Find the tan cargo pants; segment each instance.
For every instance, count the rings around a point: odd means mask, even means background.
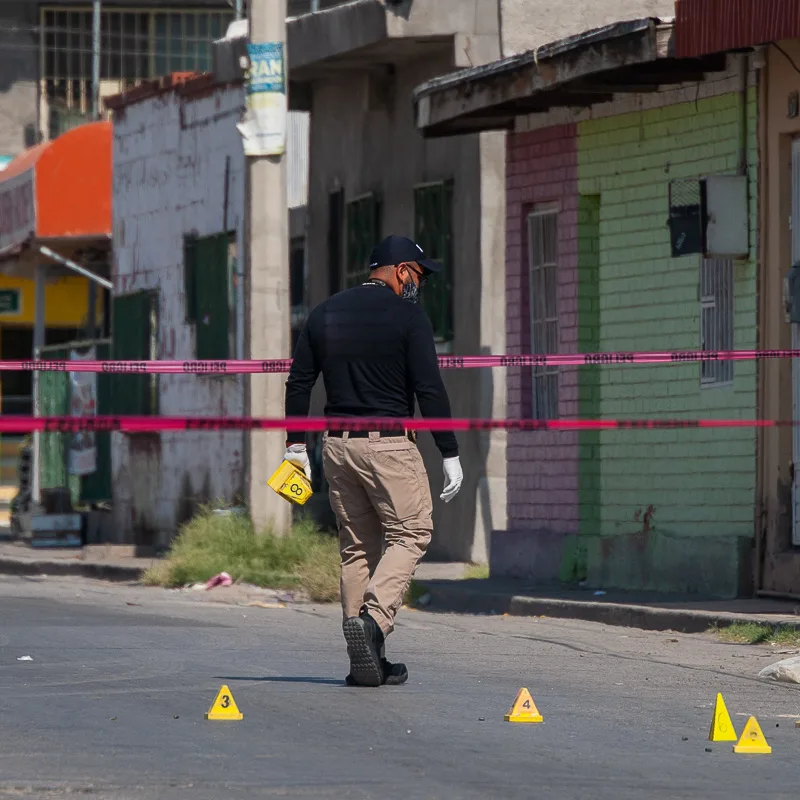
[[[341,562],[341,595],[344,618],[358,616],[364,605],[385,635],[393,630],[395,617],[418,563],[426,551],[432,535],[432,504],[427,474],[417,446],[405,436],[369,434],[369,438],[350,437],[345,432],[341,438],[326,436],[323,445],[323,465],[330,489],[330,502],[338,521]]]

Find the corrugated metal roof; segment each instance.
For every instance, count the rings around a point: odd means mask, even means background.
[[[680,58],[695,57],[720,52],[745,48],[783,39],[800,37],[800,0],[676,0],[675,42],[676,56]]]
[[[309,132],[310,114],[305,112],[289,112],[287,116],[287,202],[290,209],[307,205],[308,197],[309,140]]]

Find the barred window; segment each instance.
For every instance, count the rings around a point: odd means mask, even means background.
[[[734,293],[733,260],[707,258],[702,260],[700,271],[700,348],[704,351],[732,350],[734,341]],[[726,385],[733,381],[734,362],[727,360],[712,360],[700,362],[701,387],[710,387]]]
[[[530,298],[531,348],[533,353],[548,354],[558,351],[557,261],[557,234],[558,211],[551,209],[533,211],[528,217],[528,250]],[[533,367],[533,402],[532,415],[534,419],[553,419],[558,417],[558,367]]]
[[[211,41],[223,37],[234,16],[233,10],[157,10],[103,8],[101,13],[100,64],[101,95],[114,94],[147,79],[181,71],[204,72],[211,69]],[[92,29],[93,17],[91,5],[84,4],[71,7],[42,7],[40,12],[41,30],[41,69],[42,95],[47,100],[49,115],[48,126],[50,139],[89,119],[92,105]]]

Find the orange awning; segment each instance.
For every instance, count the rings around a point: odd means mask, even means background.
[[[111,237],[112,129],[110,122],[95,122],[80,126],[63,134],[53,141],[35,146],[14,159],[0,174],[0,253],[18,248],[31,240],[107,239]]]

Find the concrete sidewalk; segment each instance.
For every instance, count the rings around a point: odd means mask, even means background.
[[[0,547],[0,574],[25,575],[70,575],[112,581],[134,582],[139,580],[144,572],[156,559],[135,557],[135,548],[131,546],[103,545],[89,546],[80,549],[70,548],[60,548],[44,549],[32,548],[26,544],[14,542],[1,542]]]
[[[576,619],[648,630],[670,630],[689,633],[703,632],[713,625],[724,627],[734,622],[779,624],[800,630],[800,602],[763,598],[749,598],[732,600],[694,599],[657,594],[611,591],[598,593],[594,590],[552,586],[533,586],[523,581],[490,579],[486,580],[426,580],[420,576],[417,581],[428,591],[428,596],[422,598],[423,608],[432,612],[480,614],[502,614]]]
[[[419,607],[429,612],[473,614],[502,614],[575,619],[650,630],[671,630],[689,633],[703,632],[713,625],[723,627],[734,622],[748,622],[778,624],[800,629],[800,602],[761,598],[731,600],[695,599],[654,594],[611,591],[597,595],[594,590],[554,586],[533,586],[524,581],[491,579],[485,580],[464,580],[465,564],[424,562],[418,568],[415,579],[428,593]],[[137,582],[155,559],[135,557],[135,548],[123,546],[88,546],[81,549],[33,549],[23,543],[0,543],[0,574],[26,575],[75,576],[119,582]],[[225,593],[214,590],[207,595],[209,600],[225,601]]]

